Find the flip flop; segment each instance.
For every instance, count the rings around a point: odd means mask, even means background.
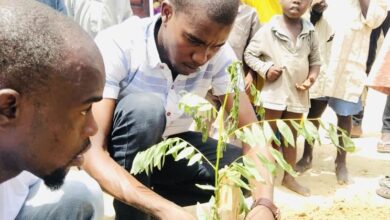
[[[379,141],[377,145],[377,152],[382,153],[390,153],[390,142],[386,141],[388,142]]]
[[[389,199],[390,199],[390,188],[384,187],[380,187],[380,188],[376,190],[377,195],[378,195],[384,198]]]
[[[390,176],[386,176],[384,177],[379,180],[379,184],[381,187],[385,187],[390,189]]]

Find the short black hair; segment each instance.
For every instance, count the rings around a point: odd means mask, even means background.
[[[220,24],[230,25],[234,23],[237,13],[238,13],[238,9],[240,2],[239,0],[170,0],[176,12],[180,12],[191,13],[195,9],[205,10],[207,16],[214,21]]]
[[[68,67],[70,62],[66,62],[71,46],[69,42],[73,40],[78,45],[76,35],[83,40],[83,31],[70,19],[41,3],[29,0],[0,0],[0,88],[9,88],[14,89],[23,94],[34,92],[46,88],[52,76],[62,74]]]

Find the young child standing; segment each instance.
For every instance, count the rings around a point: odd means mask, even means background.
[[[303,113],[308,112],[310,106],[308,89],[312,86],[316,79],[320,69],[320,59],[317,36],[315,34],[313,25],[307,20],[303,19],[302,16],[310,6],[311,0],[279,0],[283,10],[283,15],[274,16],[271,21],[263,26],[254,36],[245,51],[244,58],[249,67],[255,71],[266,80],[261,93],[261,96],[265,110],[265,120],[282,119],[301,119]],[[285,172],[282,184],[291,190],[306,196],[310,195],[310,190],[300,185],[292,176]],[[290,165],[294,166],[296,161],[296,148],[282,145],[283,154],[285,159]],[[273,125],[275,132],[277,126]]]

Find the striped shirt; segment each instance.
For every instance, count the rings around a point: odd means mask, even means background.
[[[173,80],[171,71],[166,64],[162,62],[159,56],[154,36],[154,31],[156,23],[160,18],[160,16],[141,19],[134,16],[122,23],[107,29],[99,33],[95,39],[104,61],[106,74],[106,82],[103,94],[103,98],[110,98],[119,100],[130,93],[153,93],[160,97],[165,105],[166,115],[167,119],[165,132],[163,136],[167,136],[187,131],[192,123],[192,119],[179,110],[178,105],[181,91],[186,91],[204,97],[211,87],[214,95],[222,95],[226,93],[229,82],[229,78],[225,68],[236,59],[234,52],[229,45],[224,45],[219,52],[196,72],[188,75],[179,75]],[[241,79],[238,86],[243,90],[244,84]]]

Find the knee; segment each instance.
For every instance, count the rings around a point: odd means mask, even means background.
[[[142,93],[135,94],[130,94],[122,98],[118,103],[115,110],[114,117],[114,124],[123,121],[129,122],[134,120],[135,126],[139,126],[147,128],[148,130],[151,128],[160,128],[165,129],[166,118],[165,115],[165,108],[163,103],[161,99],[156,95],[149,93],[144,94]]]

